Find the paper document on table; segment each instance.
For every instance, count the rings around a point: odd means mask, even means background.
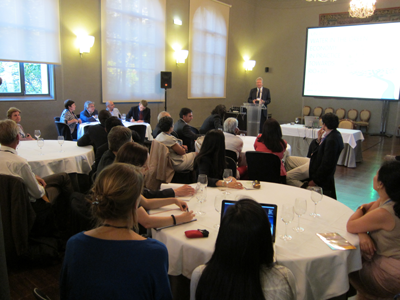
[[[334,232],[329,232],[331,233],[316,233],[318,237],[328,245],[331,249],[336,250],[345,250],[356,249],[356,247],[354,246],[343,237],[339,234]]]

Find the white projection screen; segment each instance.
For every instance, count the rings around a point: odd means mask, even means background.
[[[307,34],[303,85],[303,97],[329,97],[380,100],[399,100],[400,86],[400,22],[393,23],[381,23],[329,27],[307,28]]]

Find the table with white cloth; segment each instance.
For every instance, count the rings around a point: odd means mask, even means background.
[[[262,182],[260,190],[239,190],[229,189],[228,199],[234,199],[239,195],[244,195],[262,203],[278,204],[278,211],[277,230],[275,246],[276,258],[278,263],[287,267],[292,271],[296,279],[297,299],[318,300],[331,298],[346,293],[349,287],[348,274],[362,268],[361,258],[358,235],[346,232],[346,224],[353,211],[343,204],[325,195],[317,206],[317,211],[322,217],[313,218],[309,215],[314,209],[314,204],[310,198],[310,190],[278,184]],[[213,253],[216,239],[218,233],[214,226],[219,223],[220,215],[214,208],[214,200],[216,195],[222,193],[221,189],[207,187],[207,197],[201,208],[206,214],[202,216],[196,216],[198,220],[190,223],[175,226],[158,231],[152,229],[152,237],[166,245],[169,255],[169,275],[177,276],[181,274],[189,278],[196,267],[207,262]],[[296,214],[292,223],[288,224],[288,233],[294,238],[290,241],[284,241],[278,237],[284,234],[285,225],[281,220],[281,209],[283,204],[294,205],[295,199],[300,197],[307,199],[307,212],[300,219],[300,225],[306,230],[300,234],[291,229],[296,226],[298,220]],[[315,233],[337,232],[358,248],[354,250],[331,250]],[[207,229],[210,233],[208,238],[189,239],[184,235],[185,230]],[[168,215],[179,214],[179,210],[171,206],[149,212],[153,214]],[[189,209],[196,211],[199,205],[193,196],[188,203]],[[175,184],[163,184],[162,188],[175,187],[180,186]]]
[[[292,156],[299,156],[306,157],[307,155],[309,146],[312,140],[318,137],[318,132],[319,128],[314,129],[305,127],[304,125],[290,124],[283,124],[281,126],[283,137],[292,147]],[[362,154],[361,143],[364,139],[363,133],[359,130],[336,128],[342,135],[344,146],[337,163],[338,165],[342,165],[353,168],[356,168],[356,162],[362,162]]]
[[[122,121],[123,125],[126,127],[134,126],[139,125],[145,125],[146,127],[146,132],[145,136],[149,141],[153,140],[152,131],[151,125],[149,123],[141,122],[134,122]],[[78,128],[77,137],[79,139],[84,135],[86,126],[91,126],[100,124],[100,122],[87,122],[89,123],[85,123],[79,124]]]
[[[62,172],[70,173],[87,174],[91,171],[91,167],[94,162],[95,156],[92,146],[78,147],[76,142],[70,141],[64,141],[61,152],[61,147],[57,140],[44,140],[44,145],[42,148],[43,155],[39,154],[41,153],[36,141],[20,141],[17,150],[18,154],[27,160],[32,169],[33,173],[41,177],[43,177]]]

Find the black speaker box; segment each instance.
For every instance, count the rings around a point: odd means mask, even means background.
[[[162,71],[161,74],[161,88],[163,89],[167,89],[172,88],[172,72],[168,72]]]

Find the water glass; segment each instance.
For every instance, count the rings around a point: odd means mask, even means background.
[[[62,147],[62,146],[64,142],[64,136],[58,136],[58,142],[61,147],[60,153],[61,152],[63,152]]]
[[[122,114],[122,121],[126,121],[126,114]]]
[[[41,131],[39,130],[34,130],[34,136],[38,139],[41,135]]]
[[[300,216],[307,212],[307,200],[303,198],[296,198],[295,201],[294,211],[298,217],[298,226],[293,228],[296,232],[304,232],[304,227],[303,229],[300,225]]]
[[[223,185],[224,187],[228,187],[228,185],[232,180],[232,170],[230,169],[224,169],[223,176]],[[225,192],[225,195],[231,194],[229,192]]]
[[[317,204],[322,200],[323,196],[323,191],[321,187],[312,187],[308,188],[311,190],[311,200],[313,201],[315,205],[314,212],[310,214],[313,217],[321,217],[321,215],[317,213]]]
[[[198,180],[197,182],[201,184],[202,185],[203,185],[207,186],[208,184],[208,179],[206,174],[199,174],[198,176]]]
[[[198,204],[198,209],[196,212],[196,214],[201,215],[207,214],[203,211],[202,210],[202,203],[206,200],[207,192],[207,186],[199,183],[198,181],[196,188],[196,192],[195,195],[198,201],[199,205]]]
[[[43,155],[42,150],[43,145],[44,147],[44,139],[42,138],[38,138],[37,140],[37,144],[40,148],[40,155]]]
[[[219,195],[215,196],[214,203],[214,207],[216,211],[220,214],[221,214],[221,212],[222,202],[225,198],[223,194],[217,194]],[[219,229],[220,225],[219,221],[218,223],[214,225],[214,227],[217,231]]]
[[[281,218],[282,220],[285,224],[285,234],[280,236],[280,238],[286,241],[288,241],[292,239],[292,237],[291,236],[287,234],[287,225],[293,220],[294,216],[294,210],[293,206],[285,205],[283,205],[282,208]]]

